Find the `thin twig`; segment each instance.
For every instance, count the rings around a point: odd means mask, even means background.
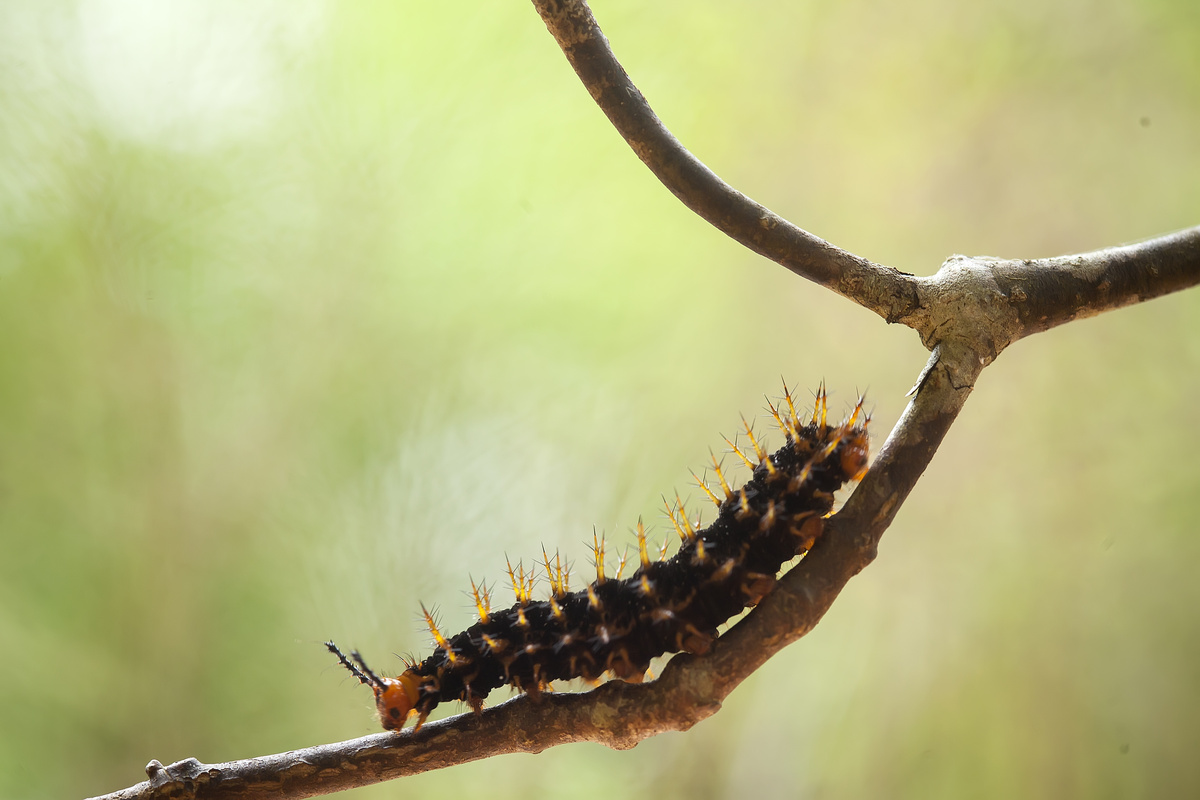
[[[909,313],[916,302],[916,286],[914,277],[849,253],[805,231],[725,183],[687,149],[666,128],[620,64],[586,3],[581,0],[532,0],[536,8],[589,93],[633,151],[677,198],[708,222],[744,246],[784,266],[803,277],[835,291],[892,322]]]

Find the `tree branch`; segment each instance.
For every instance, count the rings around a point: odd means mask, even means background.
[[[535,7],[589,93],[636,154],[675,196],[713,226],[748,248],[784,266],[799,275],[828,288],[873,311],[890,322],[910,313],[916,302],[916,281],[911,275],[880,265],[841,249],[805,231],[731,187],[688,151],[662,123],[616,58],[584,0],[532,0]]]
[[[1014,341],[1075,319],[1087,317],[1200,284],[1200,226],[1139,243],[1075,255],[1036,260],[1007,260],[988,257],[952,256],[934,276],[919,279],[918,306],[899,321],[915,329],[930,349],[947,340],[971,342],[988,364]]]
[[[469,713],[427,724],[417,732],[385,733],[273,755],[212,765],[190,759],[165,767],[155,760],[146,767],[150,780],[94,800],[148,800],[152,798],[248,800],[310,797],[512,752],[536,753],[559,744],[588,740],[624,750],[651,736],[670,730],[685,730],[716,712],[729,694],[770,657],[814,628],[849,580],[874,559],[878,541],[929,462],[969,394],[980,368],[976,354],[964,350],[952,353],[934,352],[922,385],[846,506],[831,518],[824,537],[752,612],[718,639],[712,651],[703,658],[682,654],[671,659],[658,680],[641,685],[612,680],[590,693],[544,693],[538,701],[524,694],[476,715]]]
[[[1142,242],[1083,254],[1028,261],[995,261],[993,269],[999,288],[1012,301],[1021,325],[1020,338],[1070,321],[1140,302],[1196,285],[1200,280],[1200,226]]]

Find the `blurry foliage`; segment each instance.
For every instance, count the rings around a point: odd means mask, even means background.
[[[616,537],[674,488],[785,378],[809,389],[824,377],[842,406],[867,389],[882,440],[926,356],[915,338],[743,251],[694,218],[654,181],[600,116],[528,4],[184,2],[6,2],[0,10],[0,774],[0,796],[36,798],[100,793],[137,782],[148,759],[224,761],[372,732],[369,698],[333,665],[319,642],[330,636],[377,662],[428,646],[415,617],[418,599],[438,605],[448,628],[467,623],[467,574],[500,582],[502,560],[560,546],[581,564],[593,524]],[[1200,555],[1200,431],[1190,407],[1200,390],[1200,296],[1193,291],[1064,328],[1013,347],[988,373],[868,572],[855,581],[814,634],[765,666],[711,721],[620,754],[584,745],[497,759],[360,791],[360,796],[637,794],[700,797],[1066,797],[1195,795],[1200,789],[1200,622],[1193,566]],[[1200,223],[1200,17],[1192,2],[646,3],[597,1],[597,13],[636,80],[680,137],[731,182],[815,233],[880,262],[928,275],[951,252],[1029,257],[1092,249]]]

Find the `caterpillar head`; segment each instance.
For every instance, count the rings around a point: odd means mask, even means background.
[[[332,641],[325,643],[330,652],[337,656],[341,664],[363,684],[370,686],[374,694],[377,710],[382,727],[387,730],[401,730],[419,697],[419,681],[410,669],[395,678],[380,677],[370,669],[357,651],[351,651],[348,659]]]
[[[407,672],[395,678],[380,678],[378,685],[372,683],[371,686],[374,693],[377,709],[382,727],[388,730],[398,730],[402,728],[418,697],[417,680]]]

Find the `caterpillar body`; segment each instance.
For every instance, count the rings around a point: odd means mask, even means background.
[[[712,463],[722,497],[697,477],[697,483],[718,508],[713,523],[698,530],[678,503],[666,509],[681,542],[676,554],[667,559],[665,542],[660,557],[652,559],[640,520],[637,529],[640,564],[630,577],[622,578],[624,557],[615,577],[605,575],[605,541],[593,536],[594,580],[582,589],[569,590],[569,575],[560,558],[542,553],[550,590],[546,599],[533,599],[534,569],[507,567],[517,602],[507,609],[492,611],[488,589],[471,584],[480,619],[464,631],[449,638],[440,633],[429,612],[421,607],[436,644],[432,654],[394,678],[380,677],[355,650],[347,657],[332,641],[325,644],[353,676],[373,690],[382,728],[399,731],[411,715],[416,715],[418,729],[438,704],[457,699],[479,712],[487,694],[505,684],[536,696],[554,680],[598,680],[608,673],[627,681],[641,681],[652,659],[670,652],[707,653],[717,636],[717,627],[747,607],[756,605],[773,587],[784,563],[809,550],[821,535],[833,505],[833,493],[847,481],[859,479],[867,468],[869,441],[862,400],[840,425],[828,425],[825,389],[819,390],[811,419],[801,422],[786,386],[782,402],[768,407],[787,440],[774,454],[766,454],[746,423],[751,454],[726,440],[753,474],[738,490],[731,489],[715,457]]]

